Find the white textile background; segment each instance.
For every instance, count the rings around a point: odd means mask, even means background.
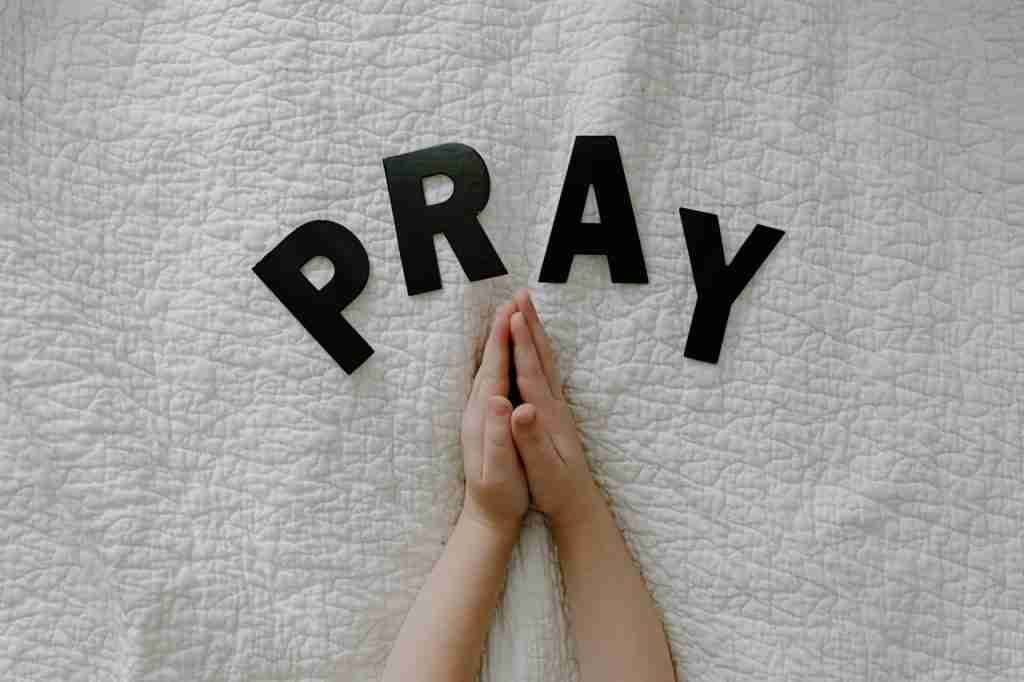
[[[666,621],[680,677],[691,682],[814,680],[1018,680],[1024,677],[1024,335],[1024,6],[1014,0],[796,0],[645,2],[209,0],[8,0],[0,3],[0,300],[0,675],[6,680],[376,680],[406,612],[441,551],[462,499],[458,429],[476,350],[494,307],[520,285],[530,285],[550,331],[589,455]],[[414,297],[406,295],[381,159],[451,140],[473,146],[488,164],[493,190],[480,219],[510,275],[470,284],[444,240],[437,239],[444,289]],[[249,269],[292,228],[316,217],[343,223],[370,253],[371,281],[345,315],[377,351],[357,373],[347,377]],[[618,137],[651,283],[614,285],[600,256],[578,257],[566,285],[536,282],[573,139],[585,134]],[[483,680],[549,681],[575,676],[549,539],[532,515],[513,559],[486,656]],[[759,221],[787,233],[734,305],[718,365],[682,356],[696,293],[678,214],[679,206],[718,214],[728,259]]]

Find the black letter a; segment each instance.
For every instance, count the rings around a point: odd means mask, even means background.
[[[603,255],[607,257],[611,281],[617,283],[648,283],[646,268],[617,142],[614,136],[578,136],[575,141],[539,278],[541,282],[567,282],[574,255]],[[592,184],[595,191],[595,196],[602,223],[583,223],[582,219],[588,189]]]

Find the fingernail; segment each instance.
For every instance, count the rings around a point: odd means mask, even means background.
[[[533,423],[535,419],[536,414],[535,410],[531,409],[532,410],[522,410],[518,419],[519,423],[525,425],[529,425]]]
[[[492,407],[491,408],[494,415],[499,417],[508,415],[510,413],[509,406],[508,402],[504,401],[496,401],[496,400],[491,403]]]

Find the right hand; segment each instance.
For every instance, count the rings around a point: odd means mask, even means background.
[[[572,413],[563,396],[560,376],[554,360],[551,344],[527,290],[522,289],[513,296],[516,309],[510,320],[516,380],[522,402],[512,413],[512,435],[526,474],[530,492],[536,507],[547,516],[553,528],[563,530],[588,523],[601,510],[607,507],[592,477]]]

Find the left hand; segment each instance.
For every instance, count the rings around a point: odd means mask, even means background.
[[[498,308],[484,351],[481,364],[475,376],[470,396],[463,414],[461,436],[466,484],[466,493],[462,515],[477,523],[506,533],[517,533],[529,504],[529,490],[523,468],[514,444],[511,428],[512,405],[508,397],[510,386],[510,318],[516,307],[512,304],[504,304]]]

